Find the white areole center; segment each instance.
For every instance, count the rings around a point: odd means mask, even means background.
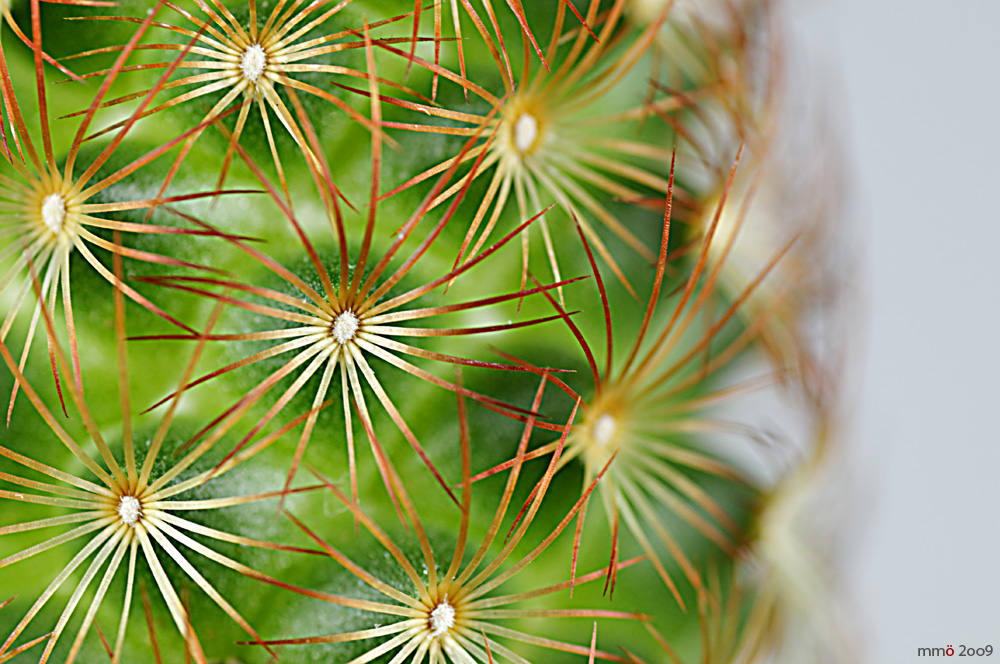
[[[332,336],[342,345],[346,343],[354,338],[359,328],[359,321],[356,315],[350,310],[346,310],[337,317],[334,322],[332,328]]]
[[[129,526],[134,526],[138,520],[142,517],[142,509],[141,502],[136,498],[132,496],[122,496],[119,503],[117,510],[121,518],[122,522]]]
[[[534,147],[537,141],[539,133],[538,121],[530,113],[522,113],[515,122],[513,130],[513,141],[516,149],[522,153],[527,153]]]
[[[614,417],[608,414],[602,414],[593,425],[591,433],[594,440],[598,445],[605,448],[609,446],[616,432],[618,425]]]
[[[448,603],[446,597],[442,602],[437,605],[430,615],[430,624],[432,631],[431,636],[436,637],[448,632],[454,626],[456,613],[454,607]]]
[[[53,193],[48,195],[43,199],[41,209],[42,220],[46,227],[54,234],[58,235],[63,231],[66,214],[66,206],[65,201],[60,194]]]
[[[245,78],[251,82],[256,83],[265,70],[267,62],[267,56],[263,48],[258,44],[253,44],[246,49],[241,56],[240,67]]]

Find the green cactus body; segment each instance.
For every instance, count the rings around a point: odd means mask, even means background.
[[[16,0],[1,10],[0,349],[7,424],[0,435],[0,662],[310,662],[468,664],[547,662],[761,662],[808,651],[847,659],[821,623],[828,591],[812,584],[808,599],[819,621],[794,620],[802,598],[790,568],[826,578],[787,513],[830,454],[838,374],[806,330],[821,281],[830,297],[827,226],[835,215],[821,178],[795,179],[796,163],[779,162],[781,88],[767,77],[784,59],[770,3],[682,4],[620,0],[446,0],[431,4],[401,0],[136,0],[126,3]],[[760,452],[775,436],[742,406],[763,393],[796,404],[794,453]],[[796,196],[825,204],[781,206]]]

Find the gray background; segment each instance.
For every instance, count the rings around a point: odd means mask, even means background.
[[[1000,377],[998,276],[1000,272],[1000,129],[1000,2],[851,0],[793,3],[788,14],[798,39],[833,72],[834,99],[845,130],[850,198],[847,210],[862,268],[858,275],[862,333],[852,397],[852,480],[844,485],[852,493],[844,530],[845,572],[863,632],[861,641],[873,664],[917,662],[916,648],[993,644],[993,659],[1000,658],[1000,484]]]

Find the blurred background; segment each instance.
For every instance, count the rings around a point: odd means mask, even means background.
[[[860,321],[849,410],[853,411],[850,485],[843,488],[850,504],[844,515],[843,571],[862,632],[863,648],[873,664],[916,662],[918,647],[974,646],[1000,648],[1000,527],[1000,424],[998,418],[1000,243],[1000,217],[996,210],[1000,165],[1000,133],[997,118],[1000,95],[1000,3],[994,1],[833,0],[788,4],[796,40],[825,70],[848,144],[843,147],[848,169],[847,217],[857,252],[858,274],[852,276]]]

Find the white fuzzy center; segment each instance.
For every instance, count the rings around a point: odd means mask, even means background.
[[[64,225],[66,214],[66,206],[65,201],[61,195],[53,193],[46,196],[43,200],[41,208],[42,219],[47,228],[54,234],[58,234],[62,232]]]
[[[117,510],[121,518],[122,522],[129,526],[134,526],[138,520],[142,517],[142,507],[140,501],[136,498],[132,496],[122,496],[119,503]]]
[[[517,150],[522,153],[527,153],[534,147],[538,137],[539,129],[537,120],[531,115],[527,113],[524,113],[519,116],[514,125],[513,132],[513,141]]]
[[[454,626],[456,613],[454,607],[447,602],[447,598],[440,602],[430,614],[430,626],[432,630],[432,636],[437,637],[447,632]]]
[[[608,447],[610,444],[617,430],[617,421],[610,414],[603,414],[597,419],[592,428],[592,437],[597,444],[602,447]]]
[[[354,338],[359,328],[359,321],[356,315],[352,311],[348,310],[340,314],[335,320],[332,327],[332,333],[334,338],[342,345],[346,343]]]
[[[267,62],[267,56],[263,48],[258,44],[253,44],[246,49],[241,56],[240,67],[245,78],[251,82],[256,83],[265,70]]]

